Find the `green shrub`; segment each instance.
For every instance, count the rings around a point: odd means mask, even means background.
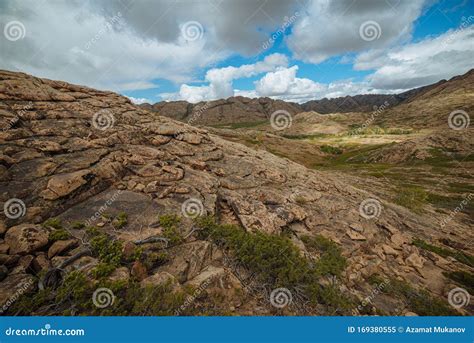
[[[89,227],[87,231],[94,256],[95,255],[99,258],[101,262],[112,265],[116,267],[121,264],[122,258],[122,242],[118,240],[113,239],[106,234],[101,232],[95,227]]]
[[[72,223],[71,228],[74,229],[81,229],[85,228],[85,224],[79,221],[76,221]]]
[[[124,227],[128,224],[128,217],[127,213],[126,213],[122,211],[121,213],[120,211],[116,218],[112,221],[112,225],[117,229],[120,229]]]
[[[333,254],[327,251],[323,261],[318,261],[315,265],[300,255],[298,248],[292,244],[288,238],[281,236],[266,234],[261,232],[251,233],[247,232],[241,228],[231,225],[217,225],[212,217],[200,217],[195,220],[197,226],[201,228],[199,234],[201,238],[211,240],[225,250],[229,250],[238,261],[252,272],[259,276],[261,282],[269,285],[273,288],[284,287],[291,289],[303,289],[307,296],[316,303],[323,303],[334,309],[344,310],[349,308],[350,301],[335,288],[321,287],[318,282],[320,277],[328,273],[340,274],[343,263],[336,257],[337,251]],[[322,243],[332,247],[328,242]]]
[[[93,276],[97,279],[109,276],[110,275],[114,272],[117,267],[116,265],[100,262],[92,271]]]
[[[347,263],[345,258],[342,256],[340,247],[337,244],[321,235],[317,235],[313,237],[307,236],[303,236],[302,240],[307,248],[311,251],[315,251],[320,253],[320,258],[316,263],[315,267],[319,274],[324,275],[332,274],[330,275],[340,276],[346,267]]]
[[[52,228],[58,230],[62,229],[62,225],[60,219],[56,218],[50,218],[43,223],[43,227],[48,228]]]
[[[176,245],[182,242],[183,238],[179,231],[178,226],[181,220],[178,216],[174,215],[164,215],[159,218],[160,225],[163,229],[162,235],[169,240],[169,245]]]
[[[207,313],[217,315],[224,313],[220,308],[221,304],[204,292],[199,292],[190,305],[181,308],[189,296],[196,294],[194,288],[186,287],[176,292],[170,283],[142,287],[139,283],[131,281],[112,281],[103,279],[96,283],[89,279],[81,272],[75,271],[66,275],[63,284],[56,290],[48,288],[34,293],[22,295],[7,311],[8,314],[29,315],[36,313],[51,315],[89,315],[152,316],[165,316],[176,315],[178,309],[180,315],[201,315]],[[108,288],[113,294],[115,301],[105,308],[97,308],[93,302],[93,295],[96,290],[103,287]]]
[[[444,272],[443,274],[447,277],[459,284],[463,286],[470,294],[474,294],[474,274],[464,271],[455,271],[451,272]]]
[[[71,236],[69,232],[64,229],[61,228],[50,232],[49,235],[49,240],[50,242],[54,242],[60,240],[65,240],[70,238]]]
[[[147,254],[144,262],[147,269],[152,269],[162,265],[166,263],[170,260],[169,254],[165,251],[161,251],[156,253],[154,252]]]
[[[384,280],[377,275],[373,275],[367,280],[372,284],[379,284],[384,281],[386,287],[380,288],[382,292],[398,298],[404,301],[404,302],[410,310],[422,316],[448,316],[459,315],[445,300],[434,298],[430,293],[423,289],[414,289],[409,283],[395,279]]]
[[[436,246],[428,243],[420,239],[417,238],[413,240],[412,244],[422,249],[430,251],[435,253],[443,257],[447,257],[449,256],[454,258],[460,262],[469,266],[474,267],[474,256],[465,253],[461,251],[458,251],[445,248]]]

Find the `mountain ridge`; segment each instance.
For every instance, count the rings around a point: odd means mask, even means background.
[[[321,114],[359,112],[370,112],[375,111],[381,106],[388,106],[392,107],[413,101],[441,86],[470,77],[474,74],[474,68],[462,75],[456,76],[448,80],[441,80],[436,83],[416,88],[397,94],[364,94],[334,98],[325,98],[317,100],[311,100],[302,104],[272,99],[267,97],[257,98],[250,98],[239,96],[197,103],[189,103],[185,101],[164,101],[153,104],[141,104],[141,108],[157,112],[163,115],[186,122],[193,118],[193,123],[200,125],[218,125],[242,123],[256,123],[260,121],[268,120],[272,112],[276,110],[284,110],[293,115],[297,113],[313,111]],[[225,113],[234,113],[234,118],[226,118]]]

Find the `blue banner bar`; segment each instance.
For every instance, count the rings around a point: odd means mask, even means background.
[[[236,342],[255,343],[272,342],[319,342],[375,342],[379,343],[400,342],[453,342],[474,343],[474,317],[0,317],[1,330],[0,342],[115,342],[164,342],[203,342],[210,343]]]

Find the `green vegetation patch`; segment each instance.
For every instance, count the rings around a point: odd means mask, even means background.
[[[455,271],[451,272],[444,272],[443,274],[450,279],[464,287],[470,294],[474,294],[474,274],[470,273],[466,271]]]
[[[447,257],[449,256],[454,258],[460,262],[469,266],[474,267],[474,257],[461,251],[440,247],[433,245],[422,240],[417,238],[413,240],[412,244],[422,249],[430,251],[439,255],[443,257]]]
[[[55,290],[48,288],[41,290],[36,293],[23,295],[9,308],[8,313],[20,315],[30,315],[34,313],[53,315],[100,315],[135,316],[152,315],[156,316],[185,315],[217,315],[223,313],[216,301],[205,292],[196,293],[192,288],[188,287],[176,292],[170,283],[166,283],[142,287],[136,282],[102,280],[97,282],[88,279],[82,272],[75,271],[68,274],[60,287]],[[93,302],[94,292],[100,288],[108,288],[107,293],[103,291],[103,298],[96,301],[105,301],[110,304],[104,308],[97,307]],[[191,295],[193,300],[189,306],[181,307]]]
[[[323,145],[321,146],[320,147],[321,151],[322,151],[325,153],[335,155],[339,155],[343,153],[343,151],[341,148],[328,145]]]
[[[295,140],[314,140],[320,138],[324,138],[332,136],[335,136],[331,134],[320,133],[308,134],[287,134],[283,133],[281,136],[288,139]]]
[[[160,225],[163,229],[163,234],[162,232],[163,237],[168,239],[170,245],[176,245],[182,242],[183,238],[180,232],[178,227],[182,219],[176,215],[172,214],[170,215],[164,215],[159,218]]]
[[[302,240],[308,250],[314,252],[320,253],[320,257],[316,264],[315,268],[318,274],[325,275],[331,274],[339,277],[346,267],[347,263],[346,259],[342,255],[341,248],[334,242],[327,238],[321,235],[317,235],[313,237],[303,235]]]
[[[350,129],[348,133],[348,135],[396,135],[411,134],[415,131],[413,129],[399,128],[385,128],[377,126],[373,126],[362,128],[364,127],[359,127],[352,125],[350,125]]]
[[[268,121],[266,120],[262,120],[260,121],[247,122],[233,123],[223,124],[211,125],[212,127],[219,128],[228,128],[233,129],[246,128],[250,128],[260,126],[268,123]]]
[[[293,245],[289,239],[283,236],[272,235],[260,232],[251,233],[233,225],[218,225],[212,217],[201,217],[196,219],[196,225],[201,229],[199,233],[202,239],[211,240],[223,249],[230,251],[237,261],[254,273],[259,276],[262,283],[268,284],[271,288],[284,287],[290,289],[301,289],[314,304],[321,303],[336,311],[348,311],[351,305],[351,301],[341,294],[335,286],[321,286],[318,282],[321,277],[328,274],[339,275],[346,264],[339,255],[339,250],[329,251],[335,246],[322,238],[306,239],[315,248],[320,248],[322,252],[321,259],[314,263],[301,256],[297,247]]]
[[[60,240],[65,240],[71,238],[71,234],[65,229],[63,227],[60,220],[57,218],[51,218],[47,220],[42,224],[44,228],[51,230],[48,238],[50,242],[54,242]]]
[[[384,293],[398,298],[404,301],[404,302],[410,310],[422,316],[448,316],[459,315],[446,301],[435,297],[431,296],[429,292],[423,289],[416,289],[406,282],[391,278],[387,280],[382,279],[379,275],[373,275],[367,280],[373,285],[380,285],[382,282],[386,285],[380,290]]]
[[[52,231],[49,234],[49,240],[50,242],[54,242],[60,240],[65,240],[70,238],[71,236],[69,232],[64,229],[60,229]]]
[[[96,277],[104,277],[110,275],[115,269],[121,265],[123,259],[122,246],[122,242],[118,240],[113,239],[106,234],[93,227],[88,227],[86,230],[93,254],[93,255],[98,257],[100,261],[99,265],[95,268],[93,272]]]
[[[112,221],[112,225],[117,229],[120,229],[124,227],[128,224],[128,217],[127,213],[123,212],[119,212],[115,219]]]
[[[422,211],[423,207],[427,202],[429,196],[423,187],[411,185],[403,185],[398,187],[397,188],[397,194],[394,200],[395,203],[402,206],[407,208],[415,212],[419,213]]]

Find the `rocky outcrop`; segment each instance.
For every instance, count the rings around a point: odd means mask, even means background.
[[[0,123],[4,129],[0,132],[0,201],[5,210],[0,229],[1,244],[8,246],[0,251],[0,264],[5,265],[8,274],[0,284],[1,301],[11,296],[11,287],[53,267],[69,271],[80,270],[90,277],[100,262],[97,256],[87,255],[84,225],[97,227],[97,231],[108,235],[110,242],[118,240],[124,243],[122,252],[130,259],[125,271],[121,265],[110,277],[116,280],[132,279],[144,285],[171,281],[176,287],[207,284],[209,292],[225,292],[224,297],[233,297],[232,306],[238,314],[266,314],[269,304],[264,292],[254,294],[252,287],[249,295],[266,305],[243,308],[238,306],[236,289],[247,289],[245,281],[253,276],[235,270],[244,267],[232,265],[226,251],[199,236],[191,217],[214,215],[220,223],[231,223],[246,231],[289,236],[303,256],[309,254],[302,239],[304,235],[320,235],[337,242],[348,264],[335,287],[356,298],[362,298],[372,289],[366,278],[373,274],[394,275],[403,280],[410,280],[430,290],[431,284],[448,284],[434,260],[423,257],[411,243],[413,237],[427,237],[439,226],[433,218],[418,216],[384,201],[375,218],[361,212],[361,203],[374,195],[353,187],[337,175],[310,169],[265,151],[252,149],[223,139],[206,131],[134,106],[124,97],[62,82],[36,78],[25,74],[0,71]],[[202,117],[220,120],[236,114],[242,121],[249,120],[245,110],[240,118],[237,109],[247,106],[262,119],[279,107],[279,103],[267,100],[233,99]],[[69,231],[54,242],[49,238],[53,227],[40,225],[54,216],[67,224]],[[180,224],[167,229],[159,219],[161,215],[177,214],[181,219]],[[135,261],[138,247],[148,263]],[[13,199],[17,204],[16,211],[7,211]],[[325,314],[323,308],[310,314]],[[419,275],[426,269],[437,271]],[[54,284],[54,272],[48,281]]]

